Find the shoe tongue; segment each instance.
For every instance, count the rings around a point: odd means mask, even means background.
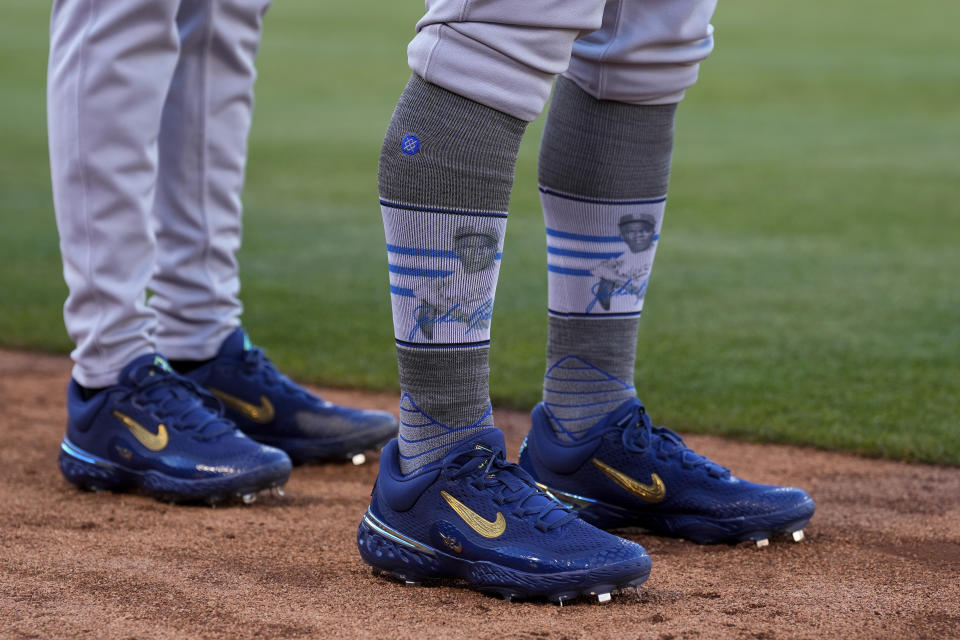
[[[227,357],[237,359],[241,358],[246,351],[252,349],[252,345],[247,335],[243,329],[238,327],[224,341],[218,353],[218,357]]]
[[[631,398],[622,404],[612,412],[611,417],[607,420],[614,422],[619,422],[623,420],[631,422],[638,411],[643,411],[644,407],[638,398]]]
[[[452,461],[459,457],[478,451],[488,452],[492,455],[495,451],[500,450],[505,451],[505,442],[503,433],[497,428],[493,427],[485,430],[472,438],[468,439],[461,443],[444,458]],[[483,460],[476,458],[478,466],[484,464],[488,458],[483,458]]]
[[[158,375],[175,374],[167,360],[159,354],[155,353],[150,353],[138,357],[133,360],[124,367],[121,372],[119,378],[120,383],[129,386],[139,387],[148,379],[153,376]]]
[[[469,449],[484,450],[492,453],[497,450],[505,450],[505,441],[503,432],[496,428],[491,428],[482,432],[469,441],[469,446],[462,446],[463,451]]]
[[[492,428],[485,431],[476,437],[463,444],[450,454],[454,457],[478,450],[488,452],[492,455],[497,450],[505,451],[505,441],[503,432],[496,428]],[[553,499],[545,495],[534,494],[525,500],[525,506],[544,509],[549,505],[554,506],[543,518],[545,524],[550,524],[566,516],[568,512],[555,503]],[[508,474],[498,476],[510,490],[517,490],[526,484],[516,474],[526,474],[519,466],[513,465],[514,476]],[[486,463],[487,458],[483,458],[477,466],[481,466]]]

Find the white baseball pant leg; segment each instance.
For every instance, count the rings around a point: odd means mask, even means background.
[[[177,18],[180,40],[180,56],[163,110],[159,149],[159,171],[154,211],[157,224],[157,270],[148,287],[154,292],[148,304],[157,314],[156,343],[159,351],[170,358],[203,360],[214,356],[226,336],[239,325],[242,308],[239,298],[240,285],[236,255],[241,243],[241,200],[253,107],[254,61],[261,37],[263,16],[269,6],[270,0],[182,0]]]
[[[699,63],[712,51],[713,42],[710,21],[717,0],[531,0],[523,3],[510,0],[426,0],[427,9],[408,48],[409,67],[427,81],[528,122],[541,114],[556,74],[564,73],[594,97],[638,104],[676,103],[696,80]]]

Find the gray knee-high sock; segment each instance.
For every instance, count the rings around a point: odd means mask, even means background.
[[[549,296],[549,327],[543,400],[556,434],[564,440],[576,440],[623,402],[635,396],[634,381],[637,329],[661,228],[670,170],[675,104],[646,106],[596,100],[563,76],[557,82],[540,150],[539,181],[547,233]]]
[[[387,244],[394,323],[402,397],[399,436],[400,468],[405,474],[413,473],[443,458],[455,445],[494,427],[488,391],[490,322],[517,153],[526,123],[429,83],[414,75],[402,94],[387,131],[380,158],[379,191]]]

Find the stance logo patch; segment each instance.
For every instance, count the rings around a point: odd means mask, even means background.
[[[207,389],[227,405],[240,413],[249,419],[260,424],[268,424],[275,418],[275,411],[274,407],[268,398],[262,394],[260,397],[260,405],[254,405],[220,390],[213,388]]]
[[[163,424],[159,424],[157,434],[153,433],[128,416],[116,410],[112,414],[123,423],[130,431],[133,436],[145,447],[149,450],[154,452],[162,450],[167,446],[169,438],[167,430]]]
[[[484,518],[459,501],[451,495],[445,491],[441,491],[441,495],[450,506],[464,521],[473,530],[480,535],[486,538],[497,538],[505,532],[506,526],[505,518],[501,512],[497,513],[495,520],[489,521]]]
[[[666,497],[666,486],[656,473],[651,474],[652,484],[645,484],[636,480],[595,458],[591,462],[597,467],[615,483],[632,494],[650,503],[659,503]]]
[[[407,155],[414,155],[420,151],[421,143],[417,136],[411,134],[404,137],[401,142],[401,151]]]

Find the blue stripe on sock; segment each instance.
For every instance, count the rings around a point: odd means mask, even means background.
[[[549,246],[547,248],[548,254],[578,258],[595,259],[607,259],[616,258],[624,254],[622,252],[601,252],[579,251]]]
[[[422,268],[412,267],[390,264],[388,266],[389,272],[401,275],[430,278],[446,277],[452,274],[454,270],[445,270]]]
[[[560,192],[544,187],[540,186],[538,190],[542,193],[569,200],[588,203],[613,205],[617,206],[624,205],[651,204],[661,203],[666,201],[666,196],[662,197],[646,199],[622,200],[612,200],[592,198],[572,195]]]
[[[552,423],[561,431],[574,441],[578,440],[578,437],[566,429],[560,421],[559,421],[551,410],[549,405],[545,403],[544,407],[547,414]]]
[[[582,416],[573,417],[569,418],[554,418],[560,423],[564,423],[577,422],[585,420],[591,420],[595,418],[605,417],[605,416],[609,415],[610,411],[606,411],[600,413]]]
[[[585,378],[576,378],[560,377],[548,374],[544,376],[544,379],[553,381],[570,382],[589,384],[599,384],[609,382],[616,382],[622,384],[622,382],[613,378],[595,378],[591,379]]]
[[[585,277],[592,277],[593,275],[589,270],[583,269],[576,269],[551,265],[548,264],[547,271],[565,275]]]
[[[552,407],[571,408],[583,408],[615,403],[620,404],[623,402],[622,398],[614,398],[614,399],[597,402],[577,404],[563,404],[552,402],[545,402],[545,405]]]
[[[398,437],[403,441],[409,444],[417,444],[422,443],[456,434],[462,431],[466,431],[484,428],[493,428],[492,424],[488,425],[473,425],[466,427],[462,427],[455,429],[450,429],[445,432],[424,437],[417,439],[410,439],[398,434]],[[460,442],[458,441],[453,444],[457,444]],[[418,456],[423,454],[416,454]]]
[[[405,460],[415,460],[444,449],[451,449],[459,445],[461,441],[453,441],[453,442],[441,445],[427,451],[421,452],[412,456],[406,456],[398,452],[398,456]],[[488,426],[474,427],[465,427],[456,430],[450,433],[455,433],[462,430],[483,429],[475,434],[478,435],[484,431],[497,428],[492,425]],[[416,443],[417,441],[404,440],[409,443]]]
[[[394,285],[390,285],[390,293],[396,295],[407,297],[416,297],[412,289],[403,287],[399,287]]]
[[[603,243],[624,243],[623,239],[619,235],[613,236],[600,236],[572,233],[559,230],[547,227],[546,232],[547,236],[566,239]]]
[[[544,387],[544,391],[555,394],[570,395],[589,395],[601,393],[610,393],[622,390],[631,390],[635,388],[633,385],[626,385],[619,389],[610,389],[591,391],[566,391],[556,390]],[[619,381],[618,380],[619,384],[625,384]]]
[[[457,259],[456,253],[451,250],[405,247],[397,245],[387,244],[387,251],[390,253],[423,257],[444,258]]]
[[[578,356],[574,355],[568,355],[560,358],[548,369],[547,373],[558,367],[566,366],[570,363],[580,363],[586,368],[592,369],[600,373],[606,378],[619,381],[618,379],[602,369]]]

